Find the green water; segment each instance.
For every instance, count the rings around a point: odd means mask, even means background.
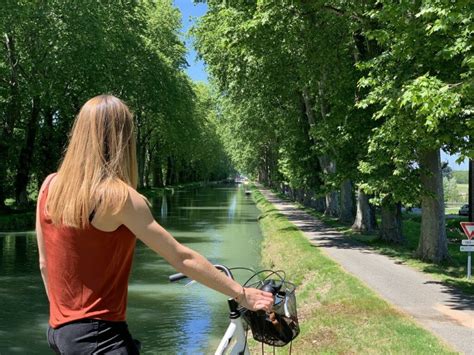
[[[142,354],[212,354],[228,323],[226,297],[197,284],[186,286],[182,284],[170,284],[167,279],[168,275],[175,272],[165,261],[139,242],[137,246],[129,288],[128,321],[132,335],[142,341]],[[201,253],[213,262],[233,266],[259,267],[261,234],[257,222],[258,211],[250,198],[245,196],[243,188],[238,185],[224,185],[190,190],[182,190],[163,197],[151,197],[156,220],[170,231],[178,240]],[[36,241],[34,233],[0,234],[0,354],[49,354],[45,334],[47,326],[48,306],[37,264],[38,260]],[[247,274],[235,271],[236,276],[242,281],[246,279]]]

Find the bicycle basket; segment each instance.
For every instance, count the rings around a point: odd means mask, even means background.
[[[253,338],[257,341],[270,345],[280,347],[286,345],[296,338],[300,332],[297,313],[295,290],[295,285],[281,279],[274,280],[270,279],[266,279],[246,286],[248,287],[261,288],[270,282],[278,286],[279,290],[275,295],[275,301],[272,310],[268,313],[264,311],[252,311],[245,309],[242,313],[243,318],[250,328],[252,332]]]

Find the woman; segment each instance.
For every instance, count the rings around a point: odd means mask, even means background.
[[[136,150],[132,116],[126,105],[115,96],[101,95],[91,99],[81,109],[75,121],[66,152],[58,172],[49,176],[42,185],[38,199],[36,227],[39,251],[40,267],[50,305],[50,315],[48,331],[48,343],[55,352],[65,354],[88,354],[93,353],[138,354],[138,347],[128,331],[125,320],[128,281],[135,245],[136,237],[163,257],[175,268],[195,280],[228,296],[233,297],[245,308],[269,310],[273,302],[272,294],[251,288],[244,288],[215,269],[203,256],[179,243],[154,220],[146,201],[136,190],[137,178]]]

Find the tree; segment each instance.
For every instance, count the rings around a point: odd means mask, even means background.
[[[59,0],[32,4],[9,0],[4,5],[0,14],[0,32],[2,40],[0,51],[0,166],[0,209],[5,209],[5,198],[15,196],[17,208],[30,204],[28,191],[36,190],[47,174],[56,169],[75,115],[87,99],[102,93],[111,93],[126,101],[133,110],[136,122],[141,186],[150,186],[153,175],[158,185],[222,175],[227,171],[208,170],[210,155],[201,155],[202,161],[194,155],[202,144],[199,138],[211,139],[215,127],[203,125],[204,118],[196,113],[196,94],[192,83],[185,73],[185,47],[179,37],[181,24],[179,12],[173,5],[171,0],[132,2],[99,2],[89,0],[74,2]],[[164,179],[162,172],[167,170],[170,174]],[[216,164],[212,169],[221,169]]]
[[[222,98],[222,111],[227,150],[240,169],[258,174],[262,181],[274,185],[285,184],[326,197],[325,212],[349,223],[353,214],[353,187],[357,188],[357,211],[352,229],[366,232],[375,229],[375,214],[371,202],[380,206],[382,218],[379,232],[382,239],[397,243],[404,243],[401,225],[401,205],[423,204],[423,218],[419,252],[421,258],[439,262],[448,256],[443,222],[444,212],[440,174],[439,149],[469,155],[472,150],[466,137],[472,130],[472,49],[469,44],[471,12],[466,1],[448,2],[434,1],[393,3],[388,1],[343,3],[330,1],[268,3],[260,1],[240,2],[208,1],[209,10],[194,31],[199,52],[205,60]]]
[[[447,177],[443,177],[444,203],[450,202],[459,201],[460,196],[458,191],[457,188],[457,182],[455,178],[454,177],[450,179]]]
[[[444,209],[439,148],[467,151],[465,135],[469,130],[470,103],[472,98],[472,68],[468,65],[472,59],[472,51],[467,43],[469,35],[468,25],[470,16],[467,2],[452,3],[433,1],[423,2],[404,2],[398,4],[382,1],[381,5],[370,12],[371,17],[379,22],[380,28],[370,31],[370,36],[379,42],[384,51],[368,63],[369,73],[360,83],[363,87],[370,87],[370,92],[360,105],[374,105],[378,108],[373,118],[382,122],[371,139],[371,145],[385,150],[395,168],[393,172],[406,180],[410,176],[420,178],[411,181],[420,185],[421,201],[423,211],[420,241],[417,253],[423,259],[439,262],[447,258],[447,244],[444,220]],[[405,195],[406,184],[393,184],[390,189],[397,194]],[[387,159],[373,159],[371,164],[365,166],[365,171],[371,171]]]

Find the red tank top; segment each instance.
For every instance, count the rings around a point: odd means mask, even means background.
[[[66,323],[80,319],[89,318],[113,321],[124,321],[126,317],[126,311],[128,283],[136,241],[134,234],[124,224],[112,232],[106,232],[96,229],[91,225],[86,229],[79,229],[62,226],[55,226],[45,213],[45,205],[51,179],[51,174],[40,199],[40,223],[43,233],[50,312],[49,324],[54,328]]]

